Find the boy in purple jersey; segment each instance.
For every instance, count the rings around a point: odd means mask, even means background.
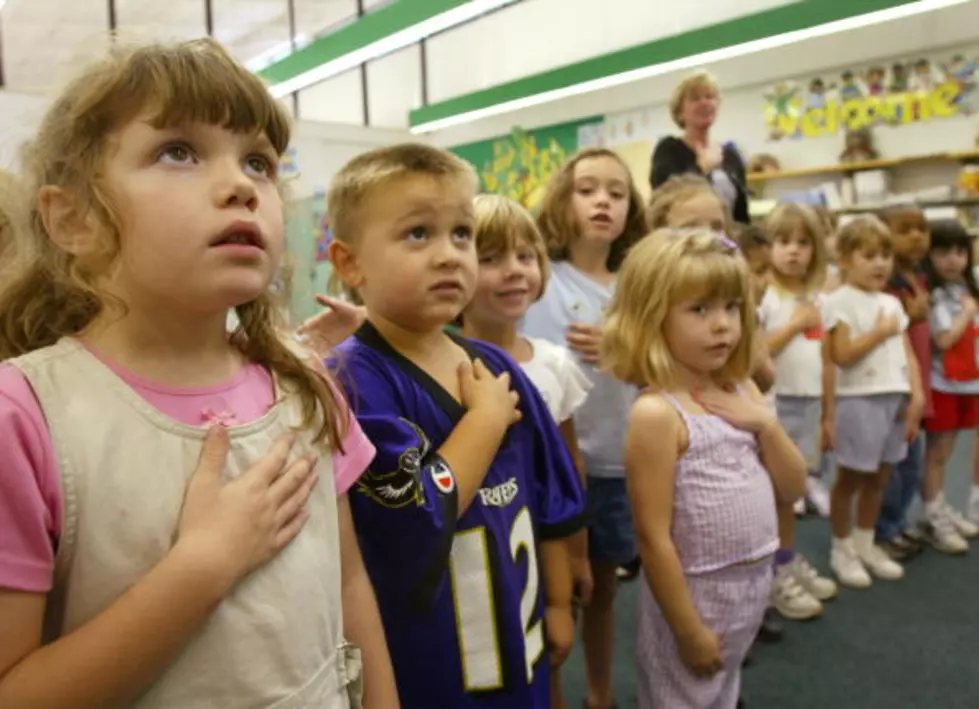
[[[375,585],[403,707],[466,709],[470,707],[545,709],[548,705],[548,665],[562,662],[573,641],[571,566],[563,539],[584,527],[585,497],[575,468],[543,401],[515,363],[498,347],[449,335],[443,330],[463,309],[474,291],[478,260],[473,242],[475,177],[468,165],[444,151],[419,144],[377,150],[354,159],[336,176],[328,197],[335,238],[330,254],[337,274],[347,287],[356,289],[366,308],[367,322],[340,348],[334,364],[358,420],[379,453],[351,496],[351,505],[366,564]]]

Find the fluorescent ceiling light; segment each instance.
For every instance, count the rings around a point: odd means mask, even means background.
[[[414,134],[428,133],[581,94],[602,90],[676,71],[699,67],[705,64],[722,61],[815,38],[908,17],[968,2],[972,0],[921,0],[911,3],[756,40],[604,77],[524,97],[417,125],[409,129]]]
[[[385,37],[345,55],[336,58],[317,67],[271,87],[270,91],[275,97],[280,98],[329,78],[343,73],[373,59],[386,55],[416,43],[425,38],[469,21],[481,15],[515,2],[517,0],[471,0],[466,3]]]

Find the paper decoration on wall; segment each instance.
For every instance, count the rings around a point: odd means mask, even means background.
[[[520,203],[529,209],[537,208],[551,178],[567,160],[568,154],[562,145],[553,138],[539,145],[536,135],[516,127],[509,136],[493,143],[493,158],[478,171],[485,191],[504,195]]]
[[[575,151],[587,145],[601,144],[604,138],[603,121],[599,118],[591,118],[529,130],[515,128],[510,134],[492,139],[453,147],[452,151],[476,167],[482,191],[506,195],[534,211],[538,206],[551,178]]]
[[[297,159],[297,153],[295,148],[289,147],[281,159],[279,166],[279,175],[294,175],[299,173]]]
[[[846,70],[833,77],[816,77],[804,82],[780,82],[765,94],[765,119],[768,126],[770,140],[810,138],[884,125],[900,126],[915,122],[972,114],[979,110],[979,93],[977,89],[978,60],[957,53],[948,60],[934,61],[923,58],[905,62],[897,62],[888,67],[876,64],[861,71]]]

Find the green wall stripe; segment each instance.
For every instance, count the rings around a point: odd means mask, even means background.
[[[260,76],[272,85],[286,81],[328,62],[463,4],[469,0],[395,0],[389,4],[370,12],[339,29],[314,41],[305,47],[258,72]]]
[[[414,126],[593,80],[755,40],[890,8],[914,3],[918,0],[801,0],[794,3],[617,51],[435,103],[409,112],[409,124]]]

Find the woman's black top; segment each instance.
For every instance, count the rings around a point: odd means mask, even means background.
[[[696,152],[682,139],[673,136],[669,136],[660,140],[653,152],[650,180],[651,187],[655,190],[672,176],[690,173],[702,175],[710,181],[712,176],[703,174],[698,164]],[[727,142],[723,147],[721,168],[726,174],[737,192],[732,209],[733,218],[737,223],[750,224],[745,164],[733,143]]]

